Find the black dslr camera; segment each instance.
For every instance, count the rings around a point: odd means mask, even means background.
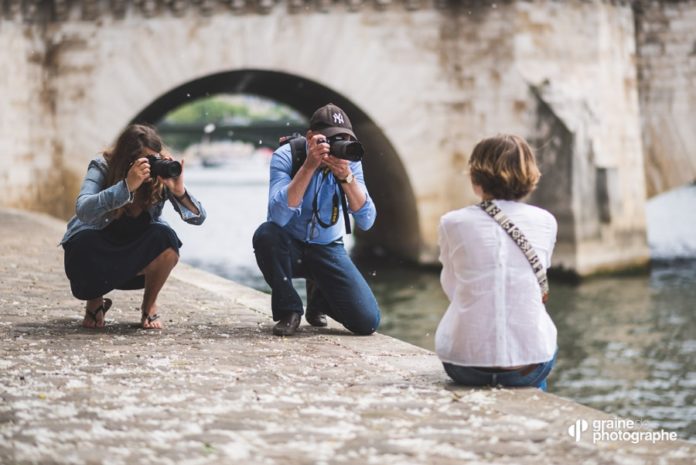
[[[330,153],[335,157],[350,161],[356,162],[361,161],[364,155],[364,149],[361,143],[357,141],[352,141],[349,136],[340,134],[328,138],[324,140],[320,140],[319,143],[328,143],[330,146]]]
[[[180,162],[172,160],[163,159],[153,155],[148,155],[147,159],[150,165],[150,174],[153,179],[159,176],[166,179],[178,177],[182,171],[182,167]]]

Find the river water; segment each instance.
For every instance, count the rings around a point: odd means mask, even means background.
[[[652,427],[676,431],[682,439],[696,439],[696,236],[693,232],[696,225],[696,186],[688,186],[650,200],[648,205],[649,241],[655,262],[650,272],[642,275],[594,278],[577,285],[551,281],[551,298],[547,308],[558,328],[559,340],[558,364],[549,381],[550,392],[607,412],[645,422]],[[177,219],[173,209],[166,209],[165,216],[176,229],[184,244],[180,254],[185,262],[263,291],[270,292],[255,263],[251,242],[253,231],[265,219],[267,196],[267,166],[264,157],[257,154],[238,164],[211,169],[187,166],[186,181],[191,192],[204,203],[209,216],[203,229],[187,225]],[[418,268],[401,263],[364,262],[358,264],[374,291],[383,313],[381,332],[432,350],[434,331],[448,303],[440,287],[438,270]],[[302,279],[296,285],[304,292]]]

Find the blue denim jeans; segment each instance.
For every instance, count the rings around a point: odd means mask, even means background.
[[[461,366],[448,363],[443,363],[445,371],[456,383],[469,386],[489,386],[493,387],[497,386],[512,387],[536,387],[547,392],[547,379],[556,361],[558,351],[557,349],[551,360],[539,364],[530,372],[523,375],[520,370],[501,370],[495,371],[478,367]]]
[[[265,222],[257,229],[252,240],[257,263],[266,281],[272,289],[272,307],[273,319],[277,321],[293,312],[303,314],[302,301],[292,283],[292,278],[303,277],[313,281],[315,288],[308,305],[336,320],[353,333],[364,335],[372,334],[378,327],[380,320],[380,311],[375,297],[364,278],[348,255],[341,240],[325,245],[304,243],[293,238],[281,227],[272,222]]]

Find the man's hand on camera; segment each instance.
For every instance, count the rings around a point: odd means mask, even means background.
[[[347,197],[349,207],[354,211],[360,210],[366,201],[366,196],[360,187],[357,182],[350,182],[353,180],[348,180],[349,176],[352,178],[352,173],[349,161],[330,155],[324,159],[325,165],[330,169],[336,179],[341,183],[340,185]]]
[[[330,155],[323,160],[325,164],[331,171],[338,180],[345,180],[351,174],[352,174],[348,160],[341,159]]]
[[[133,192],[139,188],[142,184],[150,179],[150,165],[147,158],[142,157],[136,160],[132,165],[127,173],[126,182],[129,192]]]
[[[313,171],[317,169],[326,159],[328,156],[330,147],[325,138],[322,134],[317,134],[312,136],[309,142],[309,148],[306,160],[305,159],[304,165]]]

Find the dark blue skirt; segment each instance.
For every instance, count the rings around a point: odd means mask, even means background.
[[[151,223],[149,214],[144,212],[135,218],[124,215],[102,230],[85,230],[78,233],[63,244],[65,272],[70,282],[72,294],[78,299],[83,300],[95,299],[115,289],[127,290],[144,288],[144,276],[137,274],[169,247],[178,252],[182,244],[174,230],[165,224]]]

